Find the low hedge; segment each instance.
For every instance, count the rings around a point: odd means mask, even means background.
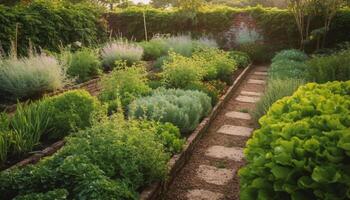
[[[261,128],[255,131],[252,138],[248,142],[244,152],[247,160],[247,165],[239,171],[240,181],[240,200],[259,199],[349,199],[350,178],[349,166],[350,144],[349,140],[350,114],[350,81],[347,82],[332,82],[321,85],[311,83],[298,89],[293,96],[284,98],[276,102],[265,116],[260,119]]]

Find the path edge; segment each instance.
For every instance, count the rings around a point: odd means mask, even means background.
[[[162,182],[158,182],[154,183],[147,187],[141,192],[140,196],[140,200],[156,200],[161,198],[163,193],[165,192],[172,182],[176,176],[181,170],[187,162],[191,156],[196,145],[206,132],[213,121],[224,106],[231,98],[244,80],[253,67],[253,64],[251,64],[245,68],[235,80],[233,84],[229,87],[227,91],[219,100],[209,115],[205,118],[202,121],[187,139],[182,151],[178,154],[174,155],[168,163],[168,168],[169,174],[166,180]]]

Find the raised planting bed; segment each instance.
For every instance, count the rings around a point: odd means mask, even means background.
[[[162,195],[167,189],[173,180],[183,167],[189,159],[196,145],[206,132],[208,128],[212,122],[216,117],[218,113],[223,107],[224,105],[234,94],[239,85],[240,85],[247,75],[252,68],[252,65],[250,65],[242,71],[235,80],[233,84],[227,89],[226,93],[222,96],[209,115],[205,118],[202,121],[194,131],[188,137],[181,153],[174,155],[168,163],[168,167],[169,173],[167,180],[163,182],[158,182],[154,183],[147,188],[144,189],[141,194],[140,197],[141,200],[152,200],[161,199]]]

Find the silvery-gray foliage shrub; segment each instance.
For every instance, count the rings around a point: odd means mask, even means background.
[[[154,91],[152,95],[147,97],[139,98],[129,105],[129,118],[143,118],[150,119],[162,122],[169,122],[177,126],[183,133],[188,132],[194,130],[202,118],[209,114],[211,110],[211,99],[205,93],[197,91],[176,89],[167,89],[161,88]]]
[[[116,61],[125,61],[130,65],[136,62],[141,60],[143,55],[143,49],[140,45],[130,43],[126,41],[117,41],[108,43],[102,48],[101,53],[103,66],[108,69],[110,69],[114,67]]]
[[[12,99],[20,99],[34,96],[43,94],[45,92],[51,91],[62,88],[67,82],[65,71],[58,61],[58,60],[53,57],[42,54],[32,55],[26,58],[15,58],[14,56],[7,58],[0,58],[0,92],[4,97]]]

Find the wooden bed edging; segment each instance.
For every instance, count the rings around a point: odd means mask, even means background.
[[[158,182],[154,183],[142,191],[140,195],[140,200],[154,200],[161,199],[163,194],[167,189],[170,185],[175,177],[185,165],[191,156],[196,145],[206,132],[212,122],[216,117],[218,113],[223,107],[231,98],[238,87],[242,82],[252,68],[253,68],[251,63],[246,69],[244,69],[227,91],[220,99],[209,115],[209,116],[203,119],[202,121],[194,131],[188,138],[185,144],[181,153],[174,155],[168,163],[169,176],[166,181],[162,182]]]

